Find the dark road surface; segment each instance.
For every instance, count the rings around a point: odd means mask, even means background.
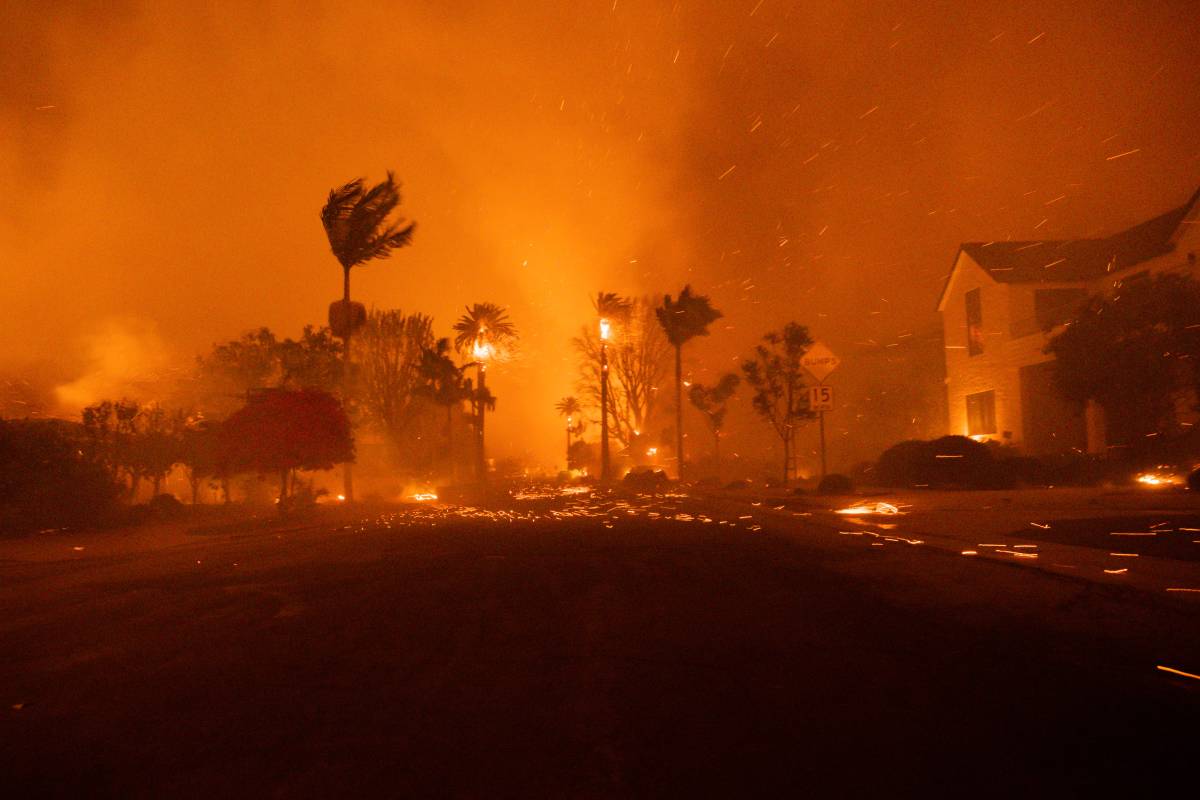
[[[1019,532],[1021,538],[1047,542],[1067,543],[1108,552],[1114,551],[1133,552],[1139,555],[1166,558],[1183,561],[1200,561],[1200,517],[1193,515],[1140,514],[1113,517],[1058,520],[1046,529],[1026,528]]]
[[[1200,673],[1199,604],[897,545],[875,547],[818,532],[805,522],[704,506],[687,499],[632,499],[626,506],[580,498],[527,504],[518,514],[403,511],[349,526],[335,521],[280,532],[262,527],[220,527],[164,546],[121,546],[117,532],[37,541],[45,557],[29,557],[31,543],[0,543],[0,729],[7,796],[303,797],[364,796],[510,797],[753,796],[1141,796],[1194,782],[1200,682],[1156,670],[1160,664]]]

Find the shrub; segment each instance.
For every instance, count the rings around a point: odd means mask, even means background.
[[[0,420],[0,530],[21,531],[99,523],[107,519],[115,510],[121,487],[103,466],[84,455],[78,426],[55,420]]]
[[[828,474],[821,479],[817,488],[817,492],[822,495],[839,494],[847,494],[853,492],[853,483],[848,476],[841,474],[834,473]]]
[[[964,436],[945,436],[931,441],[906,441],[889,448],[881,457],[876,470],[876,479],[883,486],[916,486],[976,488],[1005,488],[1012,485],[1012,479],[996,462],[987,446]]]
[[[160,493],[152,498],[148,503],[149,509],[155,516],[168,519],[180,516],[184,510],[182,503],[173,495],[169,493]]]
[[[624,476],[623,483],[626,487],[638,491],[657,492],[669,485],[670,480],[664,471],[650,468],[635,468]]]

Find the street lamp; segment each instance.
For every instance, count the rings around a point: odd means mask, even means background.
[[[572,421],[572,417],[568,415],[566,422],[566,455],[565,466],[567,471],[570,471],[571,464],[570,460],[571,440],[573,430]]]
[[[610,477],[610,459],[608,417],[608,371],[607,344],[611,336],[611,323],[607,318],[601,317],[599,321],[599,334],[601,342],[600,350],[601,360],[601,465],[601,480],[606,482]]]

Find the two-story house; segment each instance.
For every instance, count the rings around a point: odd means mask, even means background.
[[[1064,399],[1053,386],[1053,357],[1044,353],[1048,331],[1072,316],[1087,298],[1162,271],[1196,272],[1196,251],[1200,249],[1200,190],[1183,205],[1126,230],[1100,239],[986,242],[961,244],[938,303],[944,326],[949,432],[1011,444],[1032,455],[1074,450],[1101,453],[1107,446],[1104,415],[1095,403],[1083,408]]]

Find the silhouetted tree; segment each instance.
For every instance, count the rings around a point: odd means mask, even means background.
[[[0,420],[0,531],[9,532],[94,523],[114,509],[123,488],[106,465],[94,459],[88,440],[79,425],[61,420]]]
[[[1200,359],[1200,284],[1190,277],[1164,273],[1146,280],[1123,284],[1111,295],[1092,296],[1074,319],[1048,341],[1046,352],[1054,355],[1056,382],[1067,397],[1079,402],[1094,400],[1104,408],[1113,429],[1124,433],[1125,444],[1142,444],[1152,434],[1171,434],[1176,430],[1176,410],[1180,405],[1195,404],[1200,373],[1196,365]]]
[[[187,420],[181,435],[181,463],[186,467],[193,506],[197,503],[200,484],[206,479],[219,477],[223,489],[224,501],[228,504],[228,474],[220,460],[219,441],[219,424],[200,418],[192,418]]]
[[[363,178],[359,178],[331,191],[321,213],[321,220],[332,252],[344,271],[344,303],[350,303],[350,272],[353,267],[363,265],[372,260],[388,258],[394,250],[411,244],[415,224],[402,219],[388,219],[401,202],[400,190],[393,173],[389,171],[385,180],[368,188]]]
[[[433,348],[423,348],[419,370],[423,383],[418,389],[419,394],[445,409],[446,415],[445,427],[446,455],[451,478],[455,478],[456,468],[453,433],[454,423],[454,413],[470,395],[469,382],[464,379],[463,370],[450,356],[451,344],[449,338],[439,338]]]
[[[733,397],[740,383],[739,375],[728,373],[721,377],[715,385],[710,387],[694,382],[689,391],[689,400],[704,416],[714,439],[714,461],[716,477],[720,479],[720,439],[729,400]]]
[[[192,402],[213,418],[223,417],[244,403],[247,392],[265,388],[312,388],[335,392],[342,386],[343,368],[341,347],[328,327],[305,326],[300,339],[279,339],[266,327],[248,332],[238,339],[215,345],[210,353],[197,359],[197,377],[200,384]]]
[[[669,373],[671,346],[656,320],[654,298],[618,298],[605,309],[597,308],[598,313],[611,322],[611,336],[608,345],[610,423],[613,434],[626,448],[650,428],[656,413],[659,387]],[[571,342],[579,357],[579,378],[576,388],[591,408],[600,408],[601,342],[595,325],[586,325]]]
[[[351,337],[355,330],[367,321],[363,306],[351,304],[350,275],[352,267],[364,265],[370,261],[389,258],[394,250],[411,244],[415,226],[402,218],[390,219],[401,200],[400,190],[393,173],[389,171],[384,181],[368,188],[364,179],[359,178],[331,191],[321,213],[321,220],[332,252],[344,271],[344,294],[341,303],[330,307],[330,325],[336,335],[343,338],[346,369],[346,381],[350,379],[348,366],[351,360]],[[345,496],[348,501],[354,499],[350,465],[345,469]]]
[[[339,400],[329,393],[316,390],[291,390],[277,389],[262,391],[222,424],[219,435],[219,461],[239,471],[275,472],[280,475],[280,503],[287,499],[288,475],[293,469],[312,470],[330,469],[337,463],[353,461],[354,445],[348,418]]]
[[[690,285],[686,285],[674,302],[670,295],[665,295],[662,305],[655,310],[658,321],[675,352],[676,416],[676,450],[679,478],[683,477],[685,467],[684,446],[682,376],[682,346],[696,336],[708,335],[708,326],[724,315],[712,307],[708,297],[693,294]]]
[[[472,360],[477,369],[477,376],[473,389],[475,396],[473,403],[476,425],[476,475],[479,480],[486,479],[486,469],[484,435],[485,411],[495,408],[495,398],[486,387],[486,368],[489,363],[504,360],[510,357],[518,335],[516,327],[509,319],[505,308],[492,303],[477,303],[466,308],[466,312],[453,326],[455,333],[454,345],[459,352]]]
[[[343,385],[344,369],[341,348],[330,328],[306,325],[299,340],[286,339],[279,343],[276,350],[279,363],[280,378],[279,385],[288,388],[310,388],[334,393]]]
[[[560,415],[566,418],[567,422],[566,429],[566,468],[571,470],[571,452],[572,436],[583,433],[584,421],[582,417],[582,406],[576,397],[570,396],[563,398],[556,404],[556,408]]]
[[[209,354],[196,359],[201,386],[198,401],[208,412],[216,416],[224,416],[244,403],[247,392],[256,389],[279,386],[282,378],[278,340],[270,330],[264,327],[246,333],[237,339],[215,345]]]
[[[180,411],[168,411],[155,403],[141,407],[138,417],[140,424],[131,439],[132,456],[141,475],[152,482],[152,497],[159,496],[162,481],[182,459],[182,437],[185,419]]]
[[[421,410],[422,397],[418,391],[424,382],[421,369],[425,351],[434,344],[432,317],[418,313],[406,315],[400,310],[372,311],[356,340],[355,351],[356,370],[354,396],[358,399],[367,420],[386,437],[401,457],[410,457],[408,435]]]
[[[753,407],[771,426],[783,442],[784,456],[783,480],[786,484],[790,477],[792,445],[795,425],[799,421],[814,416],[802,401],[805,382],[805,371],[800,361],[813,342],[806,327],[790,321],[781,331],[772,331],[763,336],[763,342],[755,347],[754,357],[743,362],[742,369],[748,384],[754,390]]]
[[[81,415],[90,458],[105,468],[116,482],[126,485],[126,498],[131,500],[136,498],[143,473],[143,461],[137,454],[136,439],[141,429],[141,405],[135,401],[124,399],[116,401],[105,400],[84,408]]]

